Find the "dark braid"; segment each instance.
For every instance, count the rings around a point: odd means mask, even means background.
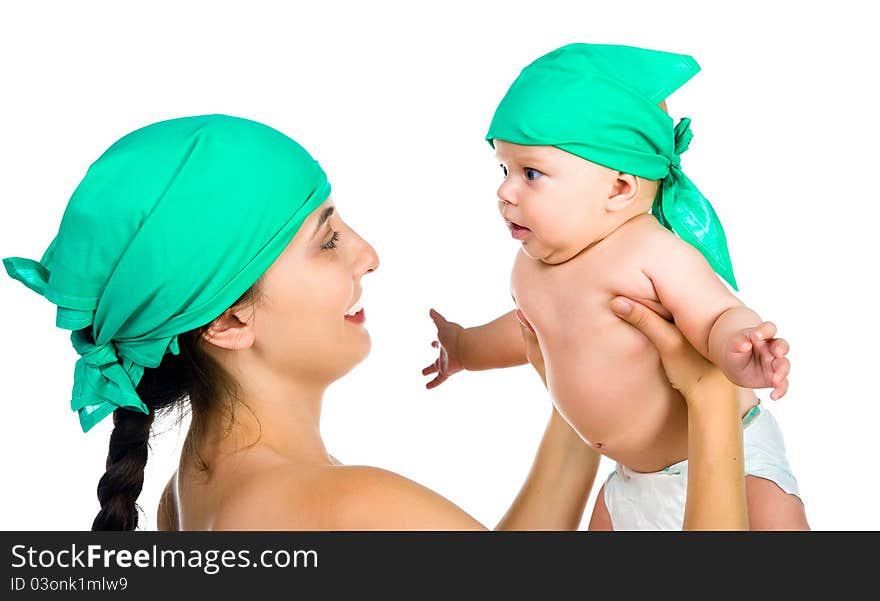
[[[142,489],[144,478],[144,469],[148,455],[148,438],[154,416],[152,412],[148,415],[135,411],[120,408],[115,410],[113,414],[114,428],[111,434],[105,474],[100,479],[97,491],[101,508],[92,525],[92,530],[134,530],[138,522],[138,507],[135,502]]]
[[[99,482],[97,492],[101,507],[92,525],[92,530],[135,530],[138,524],[140,507],[136,502],[142,490],[152,424],[157,414],[164,414],[176,407],[180,410],[178,424],[184,417],[183,407],[187,401],[195,411],[190,428],[196,435],[190,441],[198,440],[202,425],[200,417],[208,412],[219,410],[216,406],[222,389],[234,396],[235,384],[218,364],[198,347],[199,338],[210,327],[210,323],[178,336],[180,355],[166,354],[158,367],[145,369],[136,391],[149,409],[149,415],[121,407],[113,412],[114,429],[111,434],[105,472]],[[232,307],[256,300],[260,283],[259,279]],[[203,470],[209,467],[198,454],[198,449],[193,449]]]

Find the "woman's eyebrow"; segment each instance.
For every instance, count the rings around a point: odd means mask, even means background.
[[[335,207],[333,206],[329,206],[324,209],[321,214],[312,236],[313,238],[317,233],[321,227],[329,218],[333,214]]]

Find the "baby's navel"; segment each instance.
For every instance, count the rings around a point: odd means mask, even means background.
[[[604,443],[599,442],[595,442],[591,444],[597,449],[601,449],[604,447]]]

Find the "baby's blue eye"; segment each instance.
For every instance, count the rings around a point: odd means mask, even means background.
[[[543,174],[539,171],[535,169],[529,168],[524,168],[524,174],[527,180],[531,181],[535,180]]]
[[[503,172],[503,176],[506,177],[507,177],[508,173],[506,166],[502,165],[500,165],[501,168]]]

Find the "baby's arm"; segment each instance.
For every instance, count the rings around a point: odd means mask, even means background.
[[[758,314],[746,306],[727,289],[701,254],[693,247],[670,232],[660,232],[648,242],[652,247],[646,250],[643,270],[652,282],[661,304],[671,312],[676,324],[692,345],[705,357],[720,367],[733,383],[748,388],[774,388],[770,398],[777,399],[785,394],[788,384],[789,361],[785,357],[789,347],[784,340],[773,338],[776,332],[775,324],[763,322]]]
[[[459,348],[463,369],[471,371],[494,369],[523,365],[527,363],[526,350],[519,322],[515,310],[507,313],[488,323],[478,326],[464,329],[459,340]]]
[[[437,328],[437,339],[431,345],[439,349],[439,356],[433,363],[422,370],[422,375],[439,374],[427,384],[428,388],[436,387],[452,375],[463,369],[473,371],[501,368],[522,365],[528,362],[519,322],[516,316],[516,311],[512,311],[486,324],[470,328],[462,328],[459,324],[448,321],[432,308],[430,314]]]

